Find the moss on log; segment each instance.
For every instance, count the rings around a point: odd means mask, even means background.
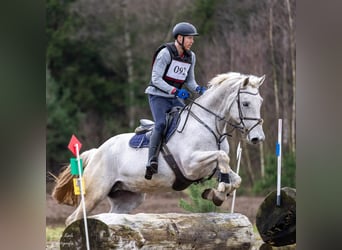
[[[252,225],[246,216],[236,213],[232,214],[220,213],[203,213],[181,214],[177,213],[157,214],[148,214],[142,213],[134,215],[105,213],[92,216],[87,219],[89,239],[91,249],[191,249],[225,249],[238,250],[251,249],[255,241]],[[86,243],[84,229],[84,224],[83,219],[74,222],[67,227],[64,231],[60,241],[60,246],[62,250],[67,249],[85,249]]]

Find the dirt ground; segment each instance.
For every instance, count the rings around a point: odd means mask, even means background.
[[[182,198],[188,201],[191,201],[184,192],[175,192],[147,194],[146,199],[142,205],[132,211],[132,214],[139,213],[169,213],[173,212],[182,213],[189,213],[179,206],[179,200]],[[63,225],[65,220],[75,209],[74,207],[59,204],[50,196],[51,188],[48,188],[46,196],[46,226]],[[255,219],[258,208],[263,201],[265,197],[249,197],[236,195],[234,212],[246,215],[253,224],[255,224]],[[109,212],[109,205],[105,198],[89,215]],[[232,199],[232,195],[228,200],[224,202],[220,208],[222,212],[223,210],[230,214]]]

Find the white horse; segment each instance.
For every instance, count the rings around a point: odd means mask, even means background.
[[[237,128],[244,134],[249,142],[256,144],[264,140],[265,136],[262,127],[262,121],[260,114],[262,99],[259,93],[259,86],[263,83],[265,76],[260,77],[231,72],[218,75],[209,82],[208,90],[189,105],[181,113],[177,130],[166,144],[181,172],[187,180],[196,180],[210,176],[217,167],[222,177],[219,181],[217,189],[208,189],[202,194],[203,198],[211,200],[218,206],[226,199],[227,195],[239,187],[242,179],[230,168],[229,147],[226,137],[229,129]],[[165,160],[162,154],[159,154],[159,167],[158,171],[150,181],[144,178],[148,152],[148,148],[130,148],[129,141],[135,133],[127,133],[114,136],[103,143],[100,147],[83,152],[80,157],[83,159],[85,190],[85,206],[88,213],[102,200],[107,197],[111,205],[109,213],[128,213],[138,206],[144,201],[146,193],[171,191],[176,178],[176,175]],[[58,202],[76,206],[78,198],[73,193],[72,177],[68,166],[59,176],[52,195]],[[83,217],[81,203],[77,208],[66,220],[67,225]]]

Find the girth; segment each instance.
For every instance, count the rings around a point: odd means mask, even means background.
[[[170,152],[166,144],[163,144],[162,147],[161,151],[163,156],[165,160],[173,171],[176,177],[175,181],[173,184],[172,188],[177,191],[180,191],[185,189],[192,184],[201,182],[204,178],[199,179],[195,180],[190,180],[185,177],[180,170],[178,165],[175,160],[173,156]]]

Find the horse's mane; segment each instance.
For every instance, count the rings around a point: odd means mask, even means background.
[[[219,74],[209,81],[209,85],[208,85],[211,89],[211,87],[215,87],[222,84],[223,82],[228,85],[232,85],[230,86],[232,87],[238,84],[240,79],[245,75],[235,72],[229,72],[227,73]]]
[[[230,87],[235,89],[236,88],[240,85],[241,81],[247,77],[249,78],[249,84],[253,86],[257,86],[255,84],[259,82],[261,80],[257,77],[252,75],[246,75],[241,73],[235,72],[229,72],[227,73],[219,74],[209,81],[209,85],[208,83],[209,88],[219,86],[223,84],[230,86]]]

